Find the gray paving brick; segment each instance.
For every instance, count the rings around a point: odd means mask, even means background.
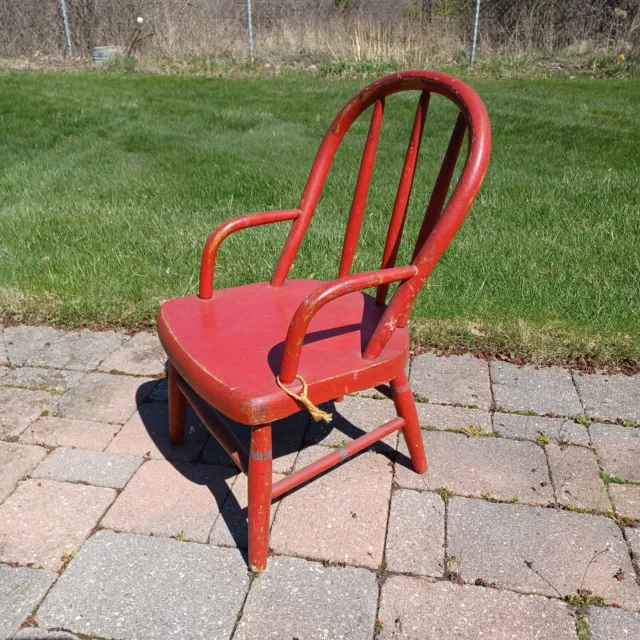
[[[566,416],[581,414],[583,410],[569,371],[556,367],[536,367],[532,365],[518,366],[505,362],[492,361],[490,366],[494,397],[496,406],[509,411],[532,411],[538,414],[555,414]]]
[[[74,553],[86,539],[116,495],[113,489],[34,479],[23,482],[0,506],[0,562],[29,565],[54,571],[60,569],[69,554]]]
[[[640,465],[638,461],[640,457],[640,428],[625,427],[620,425],[592,424],[590,428],[591,437],[600,461],[607,472],[616,476],[633,480],[640,481]]]
[[[502,413],[495,412],[493,416],[493,425],[495,432],[504,437],[523,439],[537,441],[542,434],[546,434],[551,440],[561,443],[589,446],[590,442],[589,435],[586,427],[570,419]]]
[[[633,572],[626,544],[618,527],[607,517],[518,505],[508,505],[463,498],[454,498],[448,504],[448,553],[455,558],[456,569],[466,582],[472,583],[479,579],[518,591],[533,592],[556,597],[574,594],[581,588],[587,589],[611,602],[633,609],[640,607],[640,586],[630,579],[621,581],[615,578],[621,569],[626,576],[632,576]]]
[[[443,430],[463,430],[472,427],[480,429],[487,433],[493,433],[491,415],[488,411],[458,407],[418,402],[416,406],[421,427]]]
[[[637,566],[640,568],[640,528],[625,528],[625,534],[628,541],[635,560]]]
[[[46,392],[11,388],[0,388],[0,437],[8,437],[19,436],[28,426],[31,422],[39,417],[44,412],[52,413],[56,410],[58,397]]]
[[[59,405],[59,412],[61,417],[74,419],[91,420],[113,423],[123,424],[132,416],[138,404],[142,403],[151,392],[157,381],[149,378],[113,375],[104,373],[90,373],[84,377],[78,385],[61,398]]]
[[[0,379],[0,385],[10,387],[37,389],[45,391],[54,391],[60,393],[64,393],[77,384],[84,375],[82,371],[71,371],[59,369],[50,369],[30,367],[21,367],[10,371]]]
[[[187,462],[191,462],[198,459],[209,437],[208,432],[195,413],[188,407],[185,428],[185,439],[182,445],[175,446],[171,444],[169,438],[168,407],[167,403],[159,402],[149,402],[141,405],[126,423],[107,447],[106,452],[123,453],[144,456],[156,459],[166,459]]]
[[[237,550],[146,536],[100,531],[83,546],[51,591],[38,611],[37,620],[40,626],[67,629],[73,632],[121,640],[144,640],[186,639],[227,640],[230,636],[249,585],[246,564]]]
[[[157,336],[146,332],[139,332],[108,356],[99,367],[100,371],[146,376],[164,376],[166,356]]]
[[[33,609],[42,599],[57,577],[56,573],[28,568],[12,567],[0,564],[0,638],[10,638],[19,630],[20,626],[31,613]]]
[[[442,576],[444,571],[444,528],[445,505],[441,497],[436,494],[401,489],[393,492],[387,533],[386,554],[387,568],[391,571],[438,577]]]
[[[457,494],[489,497],[508,502],[516,498],[521,502],[533,504],[548,504],[555,501],[543,450],[533,443],[488,437],[469,437],[462,434],[439,432],[423,432],[423,440],[429,464],[427,472],[421,476],[415,473],[410,464],[405,443],[401,442],[399,448],[400,454],[396,466],[396,482],[402,487],[427,490],[445,488]]]
[[[600,473],[594,453],[587,448],[553,444],[545,446],[547,454],[557,500],[560,504],[571,505],[583,508],[605,511],[611,510],[611,506],[604,483],[600,477]]]
[[[172,463],[160,460],[150,460],[141,467],[115,502],[101,522],[104,527],[128,532],[152,534],[158,536],[172,537],[181,533],[191,541],[206,542],[213,525],[236,477],[232,469],[196,464]]]
[[[456,404],[467,406],[476,406],[483,409],[489,409],[492,404],[488,366],[486,361],[466,355],[458,356],[439,357],[430,353],[415,357],[412,361],[410,381],[414,393],[427,399],[433,403]]]
[[[611,375],[603,373],[587,374],[577,372],[574,376],[576,385],[585,406],[585,411],[588,416],[603,420],[627,419],[634,421],[640,421],[640,376]]]
[[[372,430],[397,417],[393,401],[386,399],[381,400],[356,396],[346,396],[342,402],[323,405],[323,410],[332,411],[333,419],[331,423],[317,422],[310,420],[305,439],[306,444],[321,444],[334,447],[343,446],[363,434]],[[398,432],[394,432],[375,445],[375,449],[389,452],[389,447],[394,450],[397,442]]]
[[[81,640],[75,635],[64,631],[48,630],[35,627],[29,627],[23,629],[14,636],[12,640]]]
[[[103,451],[120,429],[120,425],[114,425],[107,423],[88,420],[76,420],[45,416],[30,424],[20,436],[20,442],[43,445],[50,447],[71,447]]]
[[[635,612],[631,612],[613,608],[589,607],[588,621],[590,636],[591,640],[640,640],[640,614]]]
[[[616,512],[621,515],[634,519],[640,520],[640,485],[622,485],[611,483],[609,488],[614,504]]]
[[[13,366],[47,367],[85,371],[95,368],[106,356],[120,346],[123,340],[123,335],[114,331],[94,332],[86,330],[69,332],[45,326],[19,326],[5,328],[4,336],[10,361]]]
[[[3,442],[0,441],[0,502],[12,492],[17,482],[31,472],[46,455],[47,451],[41,447]]]
[[[382,455],[372,452],[367,452],[333,469],[287,496],[280,503],[272,529],[270,543],[275,552],[285,554],[377,568],[382,560],[391,489],[392,475],[391,463]],[[301,452],[296,463],[297,470],[331,451],[325,447],[318,446],[306,449]]]
[[[168,382],[167,378],[163,378],[154,388],[149,397],[149,400],[153,402],[168,402]]]
[[[309,420],[309,414],[305,410],[286,419],[274,422],[272,426],[272,434],[273,472],[285,474],[289,473],[292,469],[301,446]],[[237,468],[237,466],[213,436],[208,441],[202,452],[201,463]],[[226,423],[248,450],[250,446],[251,427],[237,423],[225,418]]]
[[[31,475],[34,478],[39,478],[69,482],[81,482],[96,486],[118,488],[123,488],[142,463],[142,457],[123,454],[117,454],[61,447],[55,450],[45,459],[38,466]]]
[[[454,639],[459,640],[559,640],[577,640],[574,618],[565,603],[534,595],[522,595],[511,592],[473,586],[461,586],[446,582],[431,582],[425,579],[401,576],[393,576],[383,584],[379,617],[382,628],[378,638],[382,640]]]
[[[269,570],[256,578],[250,590],[238,628],[234,636],[235,640],[261,640],[265,638],[317,640],[332,639],[368,640],[373,636],[378,595],[378,589],[374,574],[363,569],[348,567],[326,567],[321,564],[302,559],[283,557],[274,557],[269,560]]]

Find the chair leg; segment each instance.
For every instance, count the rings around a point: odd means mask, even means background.
[[[186,400],[177,383],[179,374],[171,362],[169,362],[168,373],[168,401],[170,441],[172,445],[181,445],[184,441],[184,436],[186,413]]]
[[[427,463],[418,416],[411,388],[409,384],[405,373],[404,372],[391,382],[391,386],[394,403],[398,416],[405,420],[406,425],[403,429],[403,433],[415,471],[420,474],[424,473],[427,469]]]
[[[261,572],[266,569],[267,561],[271,503],[272,495],[272,449],[271,424],[267,424],[252,427],[248,476],[248,554],[249,566],[252,571]]]

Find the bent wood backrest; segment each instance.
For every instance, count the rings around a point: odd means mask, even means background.
[[[339,277],[349,275],[352,266],[366,205],[387,96],[403,91],[420,91],[413,125],[392,211],[381,264],[382,269],[395,266],[401,239],[431,94],[435,93],[451,100],[460,110],[440,169],[429,199],[413,253],[412,263],[417,269],[416,275],[401,283],[395,292],[363,354],[366,360],[377,358],[396,327],[405,327],[414,300],[460,226],[471,206],[480,187],[489,161],[491,138],[489,117],[481,99],[467,84],[448,74],[428,71],[405,71],[388,75],[370,84],[349,100],[333,121],[319,149],[298,207],[301,213],[293,223],[270,284],[280,286],[284,283],[314,212],[335,154],[346,133],[356,118],[373,105],[372,115],[351,207],[339,269]],[[449,200],[445,205],[455,167],[465,136],[469,139],[467,153],[462,171]],[[385,304],[389,284],[378,286],[376,298],[378,304]]]

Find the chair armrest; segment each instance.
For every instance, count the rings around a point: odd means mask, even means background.
[[[397,267],[368,272],[364,272],[347,276],[323,284],[313,291],[300,305],[295,312],[287,332],[280,372],[280,380],[284,385],[293,382],[297,374],[300,357],[305,335],[310,322],[317,312],[330,301],[353,292],[381,285],[409,279],[418,274],[418,269],[414,265],[404,267]]]
[[[205,299],[211,298],[214,287],[214,272],[216,256],[219,247],[226,237],[239,230],[282,221],[295,220],[301,214],[301,210],[280,210],[276,211],[253,213],[237,217],[220,224],[208,238],[203,251],[200,270],[199,297]]]

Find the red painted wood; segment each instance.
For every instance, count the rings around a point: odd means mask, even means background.
[[[384,109],[384,99],[378,99],[375,103],[357,182],[345,236],[339,271],[339,277],[344,277],[350,273],[358,241],[369,192],[372,174],[375,162],[377,147]]]
[[[168,401],[169,421],[170,441],[172,445],[181,445],[184,440],[184,434],[186,415],[186,399],[179,388],[178,384],[180,376],[173,364],[169,361],[168,372]]]
[[[424,127],[430,99],[430,94],[423,91],[419,100],[402,171],[392,212],[391,219],[383,253],[381,268],[386,269],[395,266],[403,231],[409,199],[411,194]],[[389,286],[388,284],[383,284],[377,288],[376,300],[379,305],[385,304]]]
[[[422,438],[422,434],[413,395],[404,370],[397,378],[391,381],[391,386],[393,399],[397,413],[404,419],[405,425],[403,428],[403,434],[415,471],[420,474],[426,473],[427,467],[427,462]]]
[[[414,250],[412,261],[416,258],[426,239],[433,229],[441,214],[465,134],[466,130],[466,121],[464,115],[460,114],[457,120],[441,167],[432,192]]]
[[[182,441],[185,393],[212,433],[235,458],[240,467],[249,468],[249,563],[255,571],[266,567],[270,501],[401,427],[416,471],[423,473],[427,465],[413,396],[404,373],[409,351],[409,335],[406,326],[413,302],[472,206],[488,165],[491,137],[488,115],[478,95],[463,82],[446,74],[428,71],[402,71],[377,80],[355,95],[336,116],[321,144],[297,209],[241,216],[220,225],[208,239],[202,256],[199,295],[163,302],[158,314],[158,333],[169,358],[170,429],[172,441]],[[318,461],[271,486],[271,422],[301,410],[301,406],[276,384],[277,374],[293,393],[302,391],[296,373],[307,381],[310,400],[317,404],[374,386],[392,397],[399,417]],[[337,149],[355,119],[374,104],[373,113],[347,226],[338,279],[328,282],[286,279],[314,212]],[[401,91],[421,92],[383,252],[382,270],[350,275],[366,206],[386,98]],[[410,266],[395,267],[415,171],[429,98],[433,93],[446,97],[461,111],[434,186]],[[289,220],[293,222],[270,283],[266,282],[214,291],[214,269],[218,247],[228,235],[243,228]],[[249,458],[211,408],[253,430]],[[446,198],[465,134],[469,142],[462,171],[447,202]],[[389,283],[400,282],[388,305],[384,304]],[[361,291],[372,286],[378,286],[378,301]]]
[[[249,459],[249,455],[246,449],[233,432],[206,402],[180,377],[178,384],[180,390],[207,429],[223,448],[243,473],[248,473]]]
[[[291,490],[363,450],[390,434],[404,427],[405,421],[401,418],[396,418],[356,439],[301,469],[292,473],[273,484],[272,491],[272,499],[276,498]]]
[[[272,496],[272,447],[271,424],[253,426],[252,430],[249,460],[248,487],[248,557],[250,570],[261,572],[266,568],[268,551],[268,539],[270,523],[270,512]]]

